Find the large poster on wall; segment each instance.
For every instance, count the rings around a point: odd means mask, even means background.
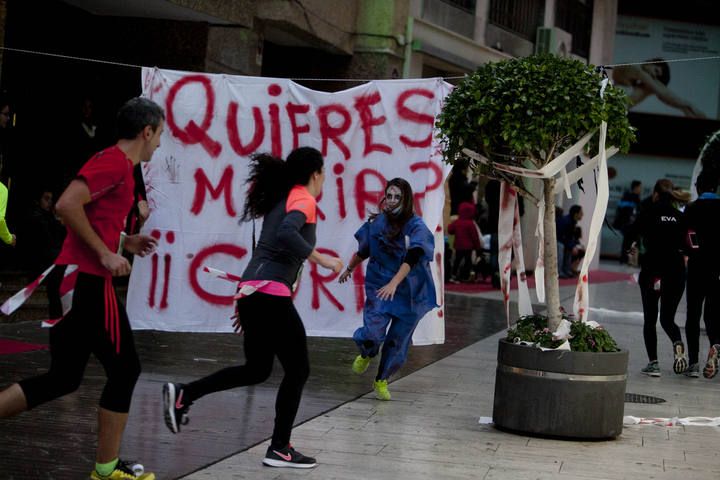
[[[253,223],[241,222],[249,155],[265,151],[284,158],[296,146],[313,146],[325,156],[326,182],[319,203],[318,241],[315,248],[348,260],[358,247],[353,234],[376,208],[386,180],[403,176],[413,187],[416,211],[436,235],[436,252],[433,267],[439,305],[443,300],[442,289],[444,181],[450,169],[443,161],[432,124],[451,85],[440,79],[376,81],[336,93],[313,91],[289,80],[192,73],[143,68],[143,94],[165,107],[167,121],[161,144],[150,163],[142,165],[152,214],[142,230],[160,240],[157,251],[149,257],[135,259],[128,294],[128,312],[133,328],[177,331],[230,332],[235,284],[204,272],[205,266],[240,275],[251,255]],[[295,294],[295,304],[304,321],[309,335],[348,336],[360,325],[364,297],[362,268],[355,269],[353,281],[340,285],[335,274],[307,262]],[[414,336],[415,344],[442,343],[444,339],[443,307],[431,311],[421,322]],[[258,237],[262,222],[255,222]]]
[[[667,60],[687,60],[720,55],[720,27],[685,23],[666,20],[627,16],[619,16],[617,22],[613,64],[653,62],[657,63],[638,65],[621,65],[613,68],[611,72],[613,82],[624,89],[633,103],[630,110],[646,113],[716,119],[720,118],[719,106],[720,98],[720,62],[713,60],[667,62]]]

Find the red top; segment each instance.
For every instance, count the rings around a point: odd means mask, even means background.
[[[112,252],[118,251],[120,233],[124,228],[126,218],[133,204],[134,182],[132,161],[116,145],[94,155],[79,171],[78,178],[82,178],[87,185],[91,195],[91,201],[85,205],[85,212],[93,229]],[[63,265],[68,264],[77,264],[79,271],[106,277],[112,276],[110,271],[103,267],[97,255],[69,228],[60,254],[55,263]]]

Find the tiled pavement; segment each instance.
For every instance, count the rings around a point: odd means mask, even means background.
[[[320,465],[312,471],[280,471],[261,466],[261,460],[267,446],[266,442],[187,477],[194,480],[307,478],[312,479],[556,479],[720,479],[720,427],[638,425],[625,427],[621,436],[611,441],[584,442],[527,437],[499,431],[490,425],[479,424],[480,417],[492,415],[493,391],[497,343],[502,334],[496,334],[392,383],[393,401],[379,402],[370,394],[300,425],[294,432],[294,442],[305,454],[317,456]],[[638,372],[646,361],[642,340],[639,292],[636,285],[619,282],[591,286],[591,303],[596,306],[593,317],[606,326],[622,347],[631,350],[627,392],[664,398],[667,402],[656,405],[625,403],[625,415],[640,417],[720,417],[720,379],[692,379],[673,374],[671,367],[671,346],[660,329],[658,334],[663,377],[649,379]],[[703,334],[701,341],[701,359],[706,352],[707,342]],[[562,291],[564,299],[572,299],[572,288]],[[686,310],[682,304],[678,316],[678,324]]]
[[[242,355],[230,335],[206,337],[214,355],[194,353],[196,337],[147,332],[139,335],[146,368],[138,388],[124,449],[161,474],[158,478],[174,478],[196,469],[189,479],[294,478],[341,479],[552,479],[694,479],[720,478],[720,427],[663,427],[651,425],[626,427],[617,440],[596,442],[564,441],[514,435],[478,423],[480,417],[491,416],[497,339],[503,323],[496,320],[501,311],[498,299],[448,295],[448,336],[473,341],[467,345],[412,348],[408,375],[391,383],[392,402],[379,402],[367,393],[371,378],[347,376],[345,367],[354,355],[346,340],[316,338],[312,362],[318,376],[310,380],[292,443],[305,454],[317,456],[321,465],[310,471],[292,471],[262,467],[261,462],[271,427],[272,401],[279,376],[275,375],[267,385],[210,396],[205,404],[193,406],[192,424],[178,436],[169,435],[159,419],[157,393],[162,379],[201,375]],[[79,478],[92,462],[94,413],[76,414],[79,404],[92,404],[102,383],[101,371],[90,365],[85,391],[0,424],[0,472],[16,472],[8,478]],[[720,380],[692,379],[672,374],[670,344],[657,326],[663,375],[657,380],[637,373],[646,361],[642,341],[638,286],[619,282],[591,286],[593,314],[631,354],[627,392],[661,397],[667,402],[653,405],[625,403],[625,414],[643,417],[720,416]],[[0,384],[41,367],[44,352],[21,354],[36,359],[22,366],[16,360],[0,357]],[[0,328],[0,336],[37,341],[37,335],[24,332],[25,324]],[[20,466],[45,461],[55,464],[44,474],[26,472]],[[78,424],[73,428],[56,423],[60,417]],[[571,301],[572,288],[565,288],[562,297]],[[701,359],[707,348],[704,335],[701,341]],[[683,323],[684,304],[677,321]]]

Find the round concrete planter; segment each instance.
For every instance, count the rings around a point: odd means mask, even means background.
[[[628,352],[596,353],[564,351],[542,351],[538,348],[514,344],[501,338],[499,345],[494,399],[493,420],[496,427],[523,433],[571,438],[608,439],[617,437],[622,431],[628,358]]]

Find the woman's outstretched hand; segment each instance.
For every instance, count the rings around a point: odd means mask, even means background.
[[[391,281],[389,283],[377,290],[377,295],[380,300],[393,300],[397,288],[397,284]]]
[[[347,269],[340,275],[338,280],[341,284],[346,282],[350,277],[352,275],[352,271],[348,269]]]
[[[340,273],[343,269],[344,265],[341,259],[337,257],[332,257],[324,254],[320,265],[336,273]]]

